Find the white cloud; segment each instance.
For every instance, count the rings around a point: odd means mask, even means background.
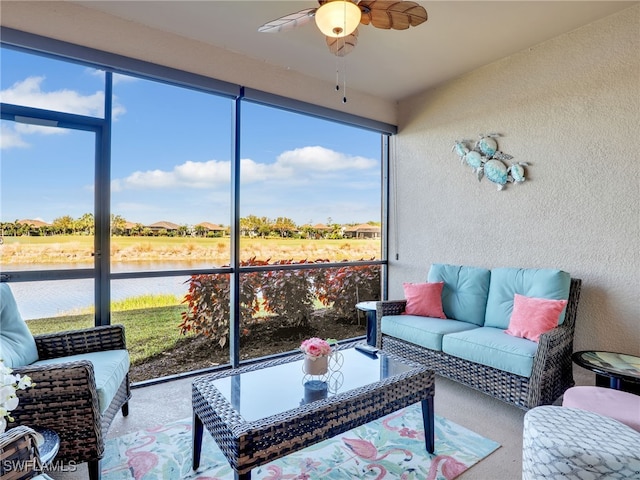
[[[125,75],[117,73],[113,73],[112,77],[112,81],[113,85],[135,82],[138,81],[138,78],[129,75]],[[86,70],[88,74],[99,78],[104,81],[105,75],[105,71],[99,69],[87,68]]]
[[[212,160],[205,162],[198,162],[188,161],[170,171],[157,170],[139,171],[135,172],[124,179],[115,179],[112,183],[112,191],[120,191],[124,189],[171,188],[212,188],[219,184],[228,184],[230,180],[230,163],[226,161],[218,161]]]
[[[133,76],[114,73],[112,77],[112,79],[113,85],[117,85],[127,83],[137,82],[139,79]]]
[[[354,170],[365,170],[373,167],[377,164],[374,160],[358,156],[351,156],[319,146],[309,146],[285,152],[278,157],[277,163],[284,168],[291,168],[296,171],[301,170],[309,170],[321,172],[333,172],[353,169]]]
[[[33,76],[17,82],[7,89],[0,91],[0,102],[13,104],[90,116],[102,116],[104,112],[104,92],[97,92],[91,95],[83,95],[75,91],[64,89],[51,92],[42,91],[42,85],[46,77],[41,76]],[[29,143],[22,137],[33,134],[42,134],[47,135],[68,133],[66,129],[40,126],[20,123],[15,123],[13,128],[7,127],[3,128],[0,143],[1,150],[20,147],[28,147]],[[114,121],[119,116],[125,113],[126,109],[117,102],[115,96],[112,108],[112,114]]]
[[[66,134],[67,130],[66,129],[49,126],[41,126],[37,125],[20,123],[15,123],[15,132],[20,135],[28,135],[37,133],[45,135]]]
[[[48,92],[44,91],[41,87],[46,77],[40,76],[32,76],[15,83],[10,87],[0,92],[0,101],[13,104],[64,112],[97,117],[104,116],[104,92],[98,91],[89,95],[84,95],[74,90],[64,89]],[[119,105],[114,101],[112,114],[114,119],[126,111],[123,106]]]
[[[3,125],[0,131],[0,149],[4,150],[12,148],[25,148],[29,146],[28,143],[23,140],[20,134],[13,129],[7,126]]]
[[[351,170],[367,170],[376,167],[378,163],[375,160],[357,156],[351,156],[319,146],[311,146],[283,152],[273,164],[258,163],[251,159],[241,159],[241,175],[243,185],[268,181],[311,181],[319,176],[325,177],[329,173]],[[189,161],[177,166],[171,171],[159,170],[137,171],[123,179],[117,179],[112,182],[112,190],[117,191],[133,188],[139,189],[144,188],[211,188],[221,185],[228,185],[230,178],[230,162],[212,160],[205,162],[197,162]]]
[[[103,92],[97,92],[91,95],[84,96],[72,90],[63,89],[58,91],[48,92],[43,91],[41,86],[46,77],[38,76],[33,76],[15,83],[9,88],[0,92],[0,97],[2,102],[20,105],[27,105],[33,107],[57,111],[71,112],[79,114],[97,116],[103,114],[104,100],[104,96]]]

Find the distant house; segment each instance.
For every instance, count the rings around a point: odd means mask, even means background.
[[[214,236],[222,236],[226,233],[227,229],[226,227],[223,227],[217,224],[213,224],[208,222],[202,222],[194,226],[197,234],[199,230],[204,230],[205,234],[211,234]]]
[[[180,226],[174,223],[166,221],[161,221],[145,226],[154,232],[157,232],[161,230],[166,230],[167,232],[176,231],[180,230]]]
[[[46,227],[51,227],[52,225],[43,221],[39,220],[31,219],[23,219],[16,222],[17,224],[30,226],[28,232],[23,232],[23,234],[30,235],[46,235]]]
[[[357,225],[348,227],[344,230],[344,238],[381,238],[381,227],[373,225],[367,224],[361,224]]]
[[[23,220],[18,220],[17,224],[18,223],[26,225],[29,225],[35,228],[46,227],[46,226],[50,226],[52,225],[40,220],[30,219],[21,219]]]
[[[316,233],[316,238],[326,238],[333,230],[333,228],[321,223],[312,226],[313,231]]]
[[[129,221],[125,221],[120,227],[122,231],[121,233],[127,235],[132,235],[135,231],[137,225],[139,225],[139,224],[132,222]]]

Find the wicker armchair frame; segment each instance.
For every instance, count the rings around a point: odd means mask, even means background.
[[[40,426],[54,430],[60,436],[60,449],[56,458],[65,462],[88,463],[90,480],[101,478],[99,462],[104,453],[104,437],[117,412],[121,409],[123,416],[128,416],[128,402],[131,396],[129,374],[125,378],[105,413],[101,415],[93,366],[88,360],[63,362],[64,357],[86,353],[126,348],[124,327],[120,325],[110,325],[34,336],[40,360],[51,359],[62,359],[60,363],[48,365],[31,365],[13,368],[14,373],[30,376],[37,385],[33,388],[18,391],[19,405],[12,413],[15,421],[8,426],[23,425]]]
[[[377,336],[376,346],[392,353],[421,363],[434,370],[436,374],[454,380],[525,410],[541,405],[553,404],[567,389],[575,385],[573,377],[572,363],[573,343],[577,310],[581,287],[581,280],[572,278],[564,322],[549,332],[541,335],[535,357],[531,376],[528,378],[452,356],[440,351],[436,351],[386,335],[381,332],[381,318],[386,315],[399,315],[404,311],[406,300],[376,302]]]
[[[43,467],[40,459],[36,442],[36,432],[30,428],[25,426],[19,426],[8,430],[0,434],[0,479],[5,480],[26,480],[38,475],[42,472]]]

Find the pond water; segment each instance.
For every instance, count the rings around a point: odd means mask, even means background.
[[[94,305],[94,279],[77,279],[75,280],[66,280],[10,283],[10,286],[18,304],[20,312],[25,320],[35,319],[79,312]],[[112,300],[123,300],[128,298],[146,295],[173,294],[181,300],[188,290],[189,276],[168,276],[164,277],[137,279],[120,279],[111,281],[111,294]],[[114,266],[114,272],[123,271],[158,271],[203,268],[211,268],[211,265],[206,265],[190,262],[165,263],[147,264],[133,266],[129,264],[124,268],[118,268]],[[35,266],[29,266],[28,270],[43,270]],[[64,269],[66,266],[56,264],[56,269]]]

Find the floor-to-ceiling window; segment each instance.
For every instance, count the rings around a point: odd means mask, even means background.
[[[94,255],[95,247],[94,188],[98,135],[104,115],[105,72],[65,62],[3,49],[0,94],[2,102],[28,108],[4,109],[1,124],[1,191],[2,271],[14,272],[5,280],[14,281],[12,288],[20,303],[22,314],[26,319],[58,316],[57,328],[64,329],[67,324],[67,313],[74,313],[74,326],[89,326],[94,324],[95,282]]]
[[[242,104],[240,182],[240,259],[246,266],[284,265],[288,268],[242,273],[241,284],[253,284],[261,315],[241,313],[241,332],[248,332],[244,343],[250,343],[252,332],[276,322],[289,328],[307,329],[322,338],[334,338],[340,324],[359,322],[355,303],[361,300],[380,299],[380,265],[324,268],[330,263],[381,260],[381,174],[382,170],[379,134],[343,124],[249,102]]]
[[[230,350],[237,332],[243,360],[259,355],[249,347],[260,331],[276,341],[282,330],[304,327],[314,335],[340,338],[341,325],[356,325],[363,336],[366,329],[354,306],[356,301],[380,298],[383,255],[384,144],[378,131],[250,101],[237,101],[242,95],[219,94],[197,83],[158,81],[140,74],[104,73],[104,69],[2,48],[2,161],[1,258],[2,280],[10,282],[24,316],[36,332],[88,326],[96,319],[94,299],[106,296],[108,315],[99,322],[125,323],[134,363],[152,359],[168,360],[166,348],[181,347],[181,355],[196,355],[189,342],[197,338],[207,351]],[[68,128],[58,121],[68,115],[88,120],[89,126]],[[109,247],[98,253],[108,259],[101,277],[95,255],[101,244]],[[291,344],[275,342],[269,354],[291,350]],[[36,109],[45,109],[54,122],[35,119]],[[179,357],[166,373],[182,373]],[[8,115],[14,109],[26,109],[27,115]],[[106,186],[107,194],[95,195]],[[205,361],[199,367],[214,365]]]
[[[94,217],[92,184],[94,180],[95,133],[56,127],[42,119],[30,118],[28,123],[17,115],[19,121],[1,120],[3,143],[1,166],[2,184],[0,199],[2,206],[2,270],[13,270],[13,274],[8,280],[19,278],[23,281],[11,285],[15,296],[19,299],[23,316],[28,319],[74,312],[85,326],[93,325],[94,297]],[[77,278],[78,270],[88,270],[84,278]],[[37,290],[39,295],[31,295],[32,290]]]

